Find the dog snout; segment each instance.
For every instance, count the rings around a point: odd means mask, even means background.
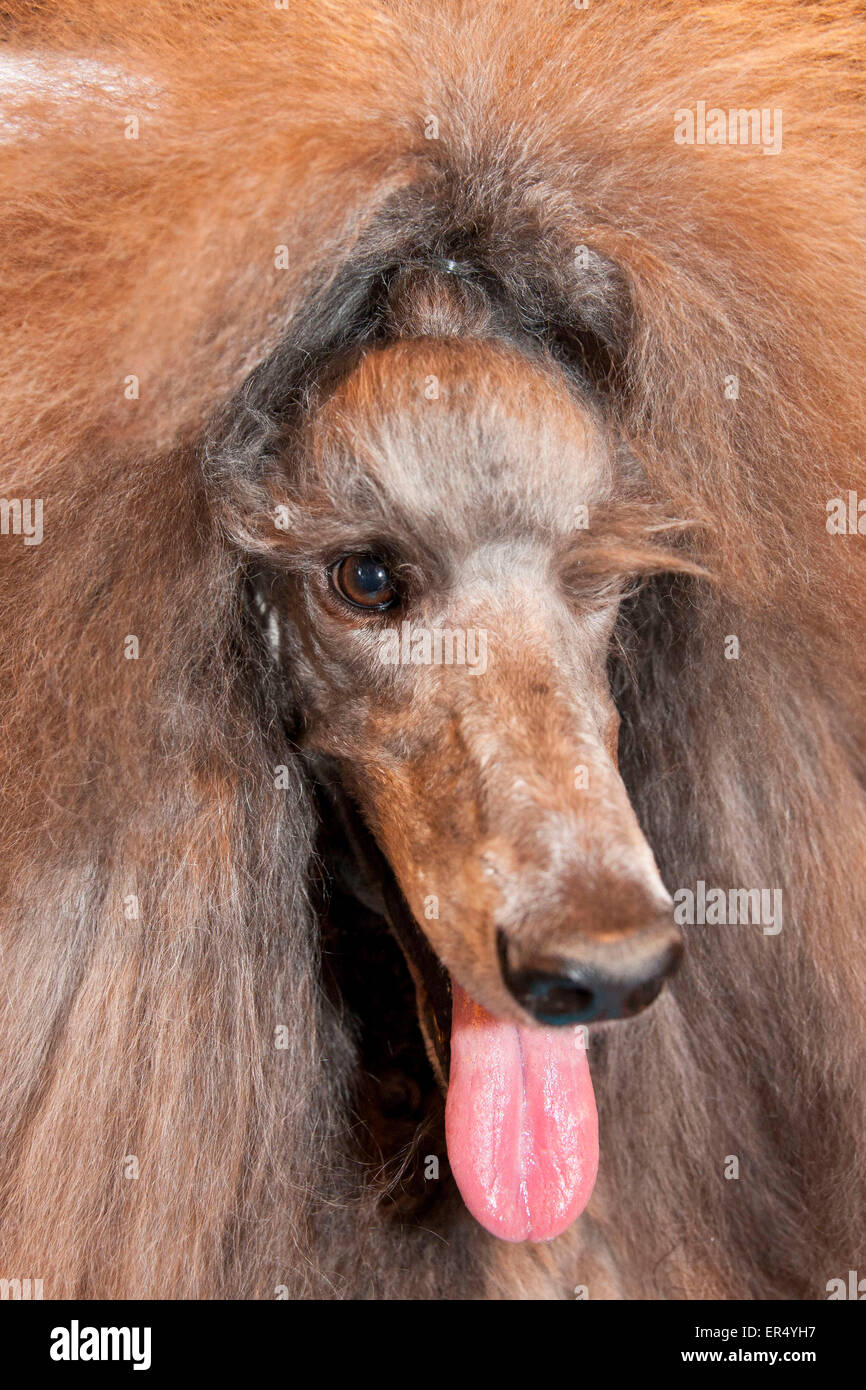
[[[500,929],[497,939],[500,964],[505,985],[518,1004],[538,1022],[551,1027],[632,1017],[652,1002],[679,965],[683,947],[680,937],[673,924],[660,924],[618,940],[575,943],[573,949],[548,954],[524,947]]]

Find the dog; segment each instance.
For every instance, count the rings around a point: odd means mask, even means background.
[[[46,1297],[535,1299],[824,1298],[831,1279],[864,1262],[862,1150],[866,1132],[863,634],[864,274],[858,5],[531,4],[225,3],[203,10],[152,0],[130,12],[93,0],[55,15],[10,2],[2,18],[4,363],[2,912],[0,1274],[42,1279]]]

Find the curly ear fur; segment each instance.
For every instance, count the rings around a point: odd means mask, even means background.
[[[8,0],[0,65],[8,127],[0,146],[4,495],[44,499],[44,543],[1,538],[3,845],[0,1124],[0,1274],[43,1277],[48,1296],[292,1296],[557,1297],[588,1281],[595,1296],[823,1296],[827,1278],[862,1264],[863,1150],[866,1133],[864,801],[864,549],[860,537],[826,534],[826,501],[865,488],[862,16],[855,0],[742,6],[596,1],[584,12],[559,4],[295,2],[288,11],[237,0],[205,6],[77,0],[57,11]],[[549,1249],[501,1248],[447,1201],[429,1230],[384,1219],[347,1133],[357,1051],[352,1026],[320,985],[312,787],[286,736],[286,709],[246,597],[250,573],[271,572],[253,520],[270,499],[272,442],[336,360],[437,310],[400,300],[400,267],[439,258],[468,267],[462,314],[541,341],[593,393],[674,515],[702,521],[694,557],[717,582],[656,578],[623,609],[616,687],[624,720],[621,767],[667,884],[781,885],[786,925],[777,939],[743,928],[695,929],[678,985],[626,1032],[605,1032],[593,1061],[605,1153],[597,1194],[575,1231]],[[672,112],[699,100],[784,111],[784,151],[676,146]],[[740,1157],[740,1182],[724,1181],[726,1155]],[[739,636],[741,660],[724,660],[726,635]]]

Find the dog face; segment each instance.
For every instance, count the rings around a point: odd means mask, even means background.
[[[654,996],[680,953],[669,900],[616,768],[618,719],[606,678],[607,653],[619,603],[636,567],[658,568],[663,561],[635,532],[634,470],[594,411],[573,393],[555,369],[505,346],[459,339],[415,339],[370,351],[309,418],[295,502],[306,516],[307,543],[294,568],[295,666],[305,689],[306,745],[334,760],[434,952],[471,998],[497,1017],[559,1025],[634,1013]]]

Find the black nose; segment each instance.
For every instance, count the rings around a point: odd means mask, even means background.
[[[519,1004],[541,1024],[562,1026],[622,1018],[637,1014],[657,997],[666,979],[675,972],[682,953],[682,943],[673,926],[635,934],[613,943],[589,943],[575,956],[526,956],[500,931],[498,939],[500,961],[506,985]]]

